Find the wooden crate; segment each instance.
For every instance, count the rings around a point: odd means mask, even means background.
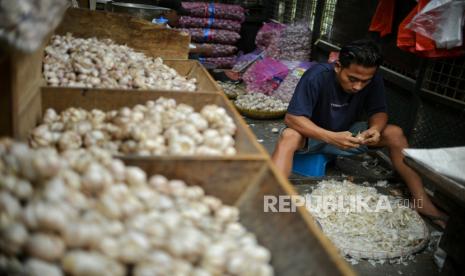
[[[126,165],[135,165],[146,171],[148,175],[161,174],[171,179],[183,179],[187,184],[201,186],[207,194],[220,198],[224,203],[238,207],[240,211],[240,221],[247,229],[255,234],[260,244],[269,249],[272,255],[271,263],[277,275],[355,275],[351,268],[341,257],[337,250],[319,229],[310,213],[303,207],[297,207],[295,212],[264,212],[264,196],[284,196],[297,195],[291,184],[279,174],[269,160],[265,163],[257,160],[245,160],[228,165],[227,171],[218,161],[182,163],[149,162],[143,159],[136,160],[125,160]]]
[[[42,87],[40,100],[42,113],[49,107],[55,108],[58,112],[73,106],[88,109],[97,108],[103,110],[110,110],[126,106],[131,106],[162,97],[174,98],[178,103],[186,103],[198,110],[204,105],[213,103],[224,107],[233,118],[238,127],[236,138],[237,155],[230,157],[189,157],[169,156],[147,157],[130,156],[120,157],[126,164],[140,167],[150,175],[161,174],[171,179],[181,179],[190,185],[199,185],[210,195],[220,198],[224,203],[237,206],[241,212],[241,222],[256,235],[260,243],[272,251],[272,264],[277,275],[353,275],[351,268],[344,262],[331,242],[321,233],[310,214],[302,207],[297,208],[297,212],[283,213],[263,212],[264,195],[280,196],[297,195],[291,184],[276,171],[263,148],[258,143],[248,127],[224,95],[207,93],[184,93],[120,90],[116,91]],[[30,128],[38,122],[31,121]]]
[[[198,82],[198,91],[214,93],[218,93],[221,89],[201,64],[197,61],[187,60],[189,37],[175,31],[162,29],[147,21],[123,14],[119,14],[70,8],[55,33],[60,34],[71,32],[80,37],[89,37],[110,38],[119,43],[126,44],[150,56],[161,56],[165,58],[170,58],[174,60],[165,60],[166,64],[177,70],[180,74],[189,78],[196,78]],[[30,128],[28,122],[37,120],[40,116],[40,87],[45,84],[42,75],[42,62],[45,44],[32,53],[24,53],[12,49],[0,50],[0,136],[24,137]]]
[[[125,44],[134,49],[151,57],[162,57],[167,65],[173,68],[181,75],[190,78],[197,78],[197,91],[204,92],[218,93],[221,89],[205,68],[197,60],[187,60],[188,55],[190,38],[189,35],[175,30],[162,28],[148,21],[124,14],[71,8],[67,11],[61,23],[56,30],[54,34],[64,35],[69,32],[76,37],[88,38],[92,37],[103,38],[108,38],[119,44]]]
[[[55,31],[55,34],[64,35],[69,32],[76,37],[87,38],[96,37],[101,39],[106,38],[112,39],[115,43],[124,44],[141,52],[149,56],[159,56],[168,59],[188,59],[189,46],[190,39],[188,35],[171,29],[166,29],[145,20],[125,14],[100,11],[91,11],[87,9],[69,8],[66,12],[62,21]]]

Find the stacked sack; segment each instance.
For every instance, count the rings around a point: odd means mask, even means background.
[[[237,48],[235,45],[240,38],[240,34],[241,24],[245,19],[244,9],[238,5],[197,2],[181,2],[186,15],[179,18],[178,27],[183,31],[188,32],[191,36],[191,40],[195,43],[197,47],[208,49],[207,54],[199,59],[203,64],[209,64],[213,65],[217,68],[231,68],[234,64],[236,59],[235,55]]]

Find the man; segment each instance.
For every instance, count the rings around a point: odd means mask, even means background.
[[[336,155],[351,155],[365,152],[370,147],[388,147],[393,165],[406,183],[414,200],[417,211],[431,218],[433,222],[444,228],[445,226],[444,214],[435,207],[424,190],[421,178],[410,168],[404,164],[402,150],[409,146],[401,128],[394,125],[387,124],[388,119],[386,101],[382,76],[376,71],[382,62],[382,58],[378,46],[372,42],[367,40],[359,40],[342,47],[339,56],[339,60],[332,64],[319,64],[309,69],[302,77],[297,86],[286,115],[285,120],[286,127],[282,132],[272,157],[273,162],[286,176],[290,175],[294,153],[319,152]],[[368,118],[368,123],[355,123],[363,112]]]

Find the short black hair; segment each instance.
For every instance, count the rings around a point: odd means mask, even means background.
[[[340,51],[339,56],[339,61],[342,67],[345,68],[349,67],[352,64],[356,64],[361,65],[365,67],[377,67],[381,65],[383,60],[380,49],[376,43],[371,40],[357,40],[343,46]]]

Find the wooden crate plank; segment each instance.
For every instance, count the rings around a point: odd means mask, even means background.
[[[279,174],[269,160],[268,169],[261,180],[249,188],[236,204],[239,208],[241,215],[240,220],[248,229],[256,234],[259,242],[272,252],[272,262],[276,275],[355,275],[352,269],[342,258],[335,247],[321,231],[308,211],[303,206],[297,207],[294,212],[264,212],[264,196],[292,196],[297,194],[289,182]]]
[[[11,89],[11,81],[10,59],[9,55],[5,52],[1,52],[0,59],[0,136],[11,136],[13,133],[13,102],[13,95]]]
[[[157,174],[161,174],[165,176],[169,179],[179,179],[183,180],[190,185],[197,185],[201,187],[211,195],[219,198],[226,204],[233,205],[244,192],[250,184],[258,180],[258,172],[263,168],[266,163],[264,159],[250,160],[240,160],[240,158],[229,160],[213,160],[168,158],[161,160],[156,160],[149,158],[122,158],[125,164],[139,167],[145,171],[150,175]]]
[[[40,88],[43,83],[41,73],[43,52],[45,45],[43,45],[35,51],[31,53],[25,53],[14,49],[10,49],[2,54],[2,58],[0,63],[2,75],[1,88],[1,98],[2,102],[0,112],[0,118],[1,134],[9,136],[18,137],[24,134],[21,129],[23,125],[30,125],[27,121],[34,117],[38,117],[40,113],[38,113],[40,106],[30,106],[37,102],[37,97],[40,93]],[[27,116],[20,116],[24,114]],[[31,114],[33,112],[37,113]]]

